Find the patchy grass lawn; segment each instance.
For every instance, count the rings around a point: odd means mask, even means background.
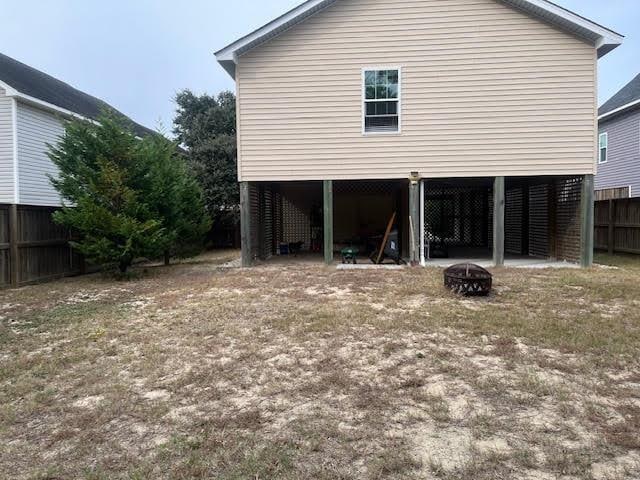
[[[236,255],[228,252],[208,255],[179,266],[152,268],[137,281],[118,283],[97,275],[0,293],[0,478],[33,479],[174,479],[207,478],[234,479],[380,478],[453,479],[627,479],[640,478],[640,260],[599,257],[598,261],[618,266],[588,270],[496,270],[496,293],[488,299],[460,299],[443,289],[439,270],[339,271],[319,266],[271,267],[243,270],[221,266]]]

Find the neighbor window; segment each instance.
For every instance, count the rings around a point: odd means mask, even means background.
[[[364,73],[364,133],[396,133],[400,131],[400,69],[388,69],[382,70],[366,69]]]
[[[608,133],[602,133],[599,137],[599,163],[602,164],[607,163],[608,157]]]

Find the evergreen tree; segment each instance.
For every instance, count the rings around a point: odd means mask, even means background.
[[[153,206],[158,216],[163,219],[164,235],[163,246],[166,265],[171,257],[184,258],[200,252],[203,246],[203,240],[211,227],[211,221],[206,211],[202,190],[188,167],[184,156],[178,153],[175,144],[160,135],[146,137],[141,143],[141,148],[146,157],[154,159],[154,167],[151,171],[151,187],[148,196],[148,203]]]
[[[179,252],[178,246],[189,243],[195,246],[198,233],[207,226],[201,192],[186,168],[183,160],[176,158],[175,145],[159,135],[152,135],[142,140],[138,139],[116,116],[106,114],[94,122],[73,119],[67,123],[64,136],[56,146],[50,146],[50,158],[58,168],[60,174],[51,180],[63,199],[63,208],[54,215],[55,221],[75,230],[81,238],[73,244],[88,260],[101,265],[116,265],[123,274],[137,257],[157,258],[164,252]]]

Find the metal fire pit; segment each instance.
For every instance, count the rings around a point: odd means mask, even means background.
[[[492,287],[492,275],[485,269],[477,265],[468,263],[455,265],[445,270],[444,275],[444,282],[446,287],[450,289],[455,293],[467,296],[485,296],[490,294]]]

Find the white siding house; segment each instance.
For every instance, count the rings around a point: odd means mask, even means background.
[[[60,206],[60,200],[59,195],[50,182],[50,176],[56,176],[58,170],[47,155],[49,145],[55,145],[64,133],[64,127],[61,116],[17,101],[17,149],[19,170],[18,175],[18,203],[41,206]]]
[[[61,206],[60,197],[51,184],[49,177],[57,175],[57,169],[47,156],[48,144],[55,145],[64,132],[64,127],[61,115],[28,104],[6,95],[5,90],[0,88],[0,203],[11,203],[41,206]]]
[[[11,203],[15,200],[14,187],[15,180],[14,173],[14,151],[13,118],[13,100],[6,96],[5,90],[0,87],[0,203]]]
[[[69,245],[70,231],[53,221],[52,215],[63,202],[50,181],[59,173],[48,155],[50,145],[55,145],[64,134],[64,124],[67,119],[74,117],[95,121],[102,112],[109,111],[123,119],[140,138],[152,132],[130,121],[125,116],[102,101],[80,91],[57,79],[4,55],[0,54],[0,289],[8,285],[13,287],[83,272],[83,258]]]
[[[73,117],[95,120],[103,111],[110,110],[124,118],[139,136],[150,134],[150,130],[131,121],[104,102],[76,89],[65,83],[0,53],[0,204],[13,204],[49,207],[57,207],[61,205],[60,197],[51,184],[50,178],[58,173],[48,156],[49,145],[55,145],[64,132],[64,120]]]

